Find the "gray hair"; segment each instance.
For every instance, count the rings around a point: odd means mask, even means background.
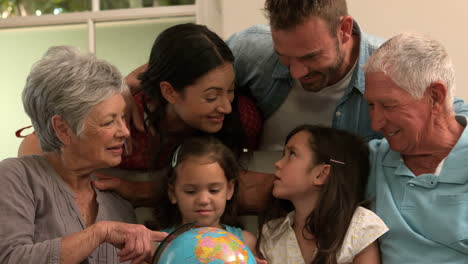
[[[455,74],[452,63],[445,49],[441,43],[429,36],[415,33],[401,33],[385,42],[368,60],[365,66],[365,72],[383,72],[399,86],[406,91],[416,99],[422,98],[427,88],[433,83],[439,81],[443,82],[447,86],[446,109],[452,111],[453,98],[455,91]]]
[[[117,94],[122,93],[128,90],[121,74],[116,67],[105,61],[97,58],[91,54],[81,54],[77,48],[64,46],[50,47],[43,57],[33,65],[22,94],[23,106],[31,121],[43,151],[60,151],[62,144],[56,135],[51,120],[54,115],[59,115],[64,118],[73,131],[79,136],[83,129],[83,121],[92,108],[101,102]]]

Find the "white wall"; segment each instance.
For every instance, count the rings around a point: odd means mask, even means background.
[[[255,24],[266,24],[267,22],[262,12],[264,0],[196,0],[197,10],[197,23],[202,24],[206,24],[208,27],[219,35],[226,39],[231,35],[236,32]]]
[[[432,35],[445,45],[454,63],[457,77],[457,90],[456,95],[468,101],[468,76],[466,72],[468,68],[468,53],[465,47],[468,40],[468,33],[466,29],[468,25],[468,1],[464,0],[439,1],[433,0],[348,0],[349,13],[357,20],[362,29],[368,33],[388,38],[402,31],[410,31],[426,33]],[[256,23],[267,23],[262,11],[264,0],[199,0],[203,1],[220,1],[218,7],[221,17],[218,26],[217,32],[225,38],[236,32]]]
[[[402,31],[410,31],[430,34],[443,43],[452,59],[456,73],[457,90],[456,95],[468,101],[468,55],[466,43],[468,42],[468,36],[466,28],[468,25],[468,1],[464,0],[437,1],[435,0],[394,0],[390,1],[376,0],[356,0],[348,2],[349,13],[356,19],[363,30],[369,33],[388,38]]]
[[[222,7],[224,19],[223,30],[223,36],[227,38],[234,33],[240,30],[248,27],[254,24],[266,24],[267,21],[263,14],[263,10],[264,0],[223,0],[223,7]]]

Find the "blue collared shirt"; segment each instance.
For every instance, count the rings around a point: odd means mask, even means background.
[[[416,177],[402,160],[400,154],[391,150],[386,139],[378,140],[373,140],[369,143],[371,151],[371,169],[368,187],[368,197],[372,202],[372,209],[389,226],[389,231],[379,239],[383,263],[468,263],[468,171],[466,167],[468,163],[468,130],[466,126],[458,141],[444,161],[438,174],[423,174]],[[467,120],[463,118],[465,125]]]
[[[240,91],[252,95],[266,120],[285,100],[293,84],[293,80],[287,67],[280,63],[278,55],[274,51],[270,27],[266,25],[255,25],[230,37],[227,41],[235,56],[236,85]],[[361,31],[356,21],[354,27],[354,32],[360,36],[358,64],[356,66],[350,83],[343,96],[338,102],[332,122],[332,127],[346,130],[357,134],[368,140],[383,137],[380,133],[372,130],[367,101],[363,98],[365,87],[365,75],[363,71],[363,67],[372,53],[385,41],[381,38],[369,35]],[[454,105],[455,113],[468,115],[468,105],[464,105],[462,100],[456,99]],[[298,125],[304,123],[298,120]]]

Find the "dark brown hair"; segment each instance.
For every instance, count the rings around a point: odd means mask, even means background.
[[[168,197],[168,188],[170,184],[174,184],[177,177],[176,168],[187,159],[197,157],[202,157],[207,159],[214,163],[218,163],[224,172],[228,182],[234,181],[234,190],[232,198],[226,202],[225,210],[220,220],[221,223],[232,226],[241,227],[237,212],[237,203],[236,199],[238,186],[238,180],[240,168],[236,158],[230,149],[226,147],[223,143],[213,136],[202,136],[190,137],[184,140],[182,144],[174,151],[172,163],[166,174],[163,184],[165,188],[160,188],[162,191],[155,202],[154,221],[151,227],[158,230],[169,228],[173,226],[178,226],[183,222],[177,205],[171,203]]]
[[[303,233],[307,232],[313,234],[317,248],[317,253],[312,264],[327,264],[336,263],[336,256],[342,245],[346,233],[356,208],[363,204],[369,169],[369,152],[367,144],[359,137],[346,131],[326,127],[309,125],[303,125],[294,129],[286,138],[286,143],[298,132],[304,131],[310,134],[309,143],[310,150],[315,154],[316,159],[313,164],[330,164],[330,173],[327,183],[323,185],[317,202],[317,206],[307,217]],[[259,223],[260,231],[265,224],[272,228],[267,222],[271,220],[284,217],[295,208],[290,201],[275,198],[271,206],[261,217]],[[257,245],[257,252],[262,241],[261,233]]]
[[[147,117],[147,121],[156,132],[159,138],[158,146],[154,150],[154,160],[157,165],[168,150],[174,150],[174,140],[181,142],[180,137],[171,134],[161,125],[166,113],[167,100],[161,95],[160,82],[168,81],[178,93],[184,93],[187,87],[193,84],[211,71],[226,63],[234,63],[234,57],[232,52],[222,38],[205,26],[191,23],[174,25],[160,33],[153,44],[148,64],[147,71],[140,76],[143,94],[145,99],[142,100]],[[242,151],[245,134],[241,123],[238,109],[237,96],[235,96],[232,105],[232,112],[226,115],[221,130],[213,134],[219,139],[238,156]],[[206,132],[197,130],[193,135],[207,134]],[[146,105],[147,99],[155,105],[151,108]]]
[[[334,36],[336,35],[336,31],[339,25],[340,17],[348,15],[346,0],[266,0],[264,8],[266,17],[269,19],[271,27],[276,30],[287,30],[304,22],[308,18],[315,16],[324,20],[329,27],[330,33]]]

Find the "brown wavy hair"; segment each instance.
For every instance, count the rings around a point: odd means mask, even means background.
[[[318,206],[308,215],[302,234],[309,233],[314,235],[317,251],[312,264],[336,264],[336,256],[342,245],[346,233],[356,208],[363,205],[365,200],[365,191],[369,170],[369,152],[367,144],[359,137],[346,131],[327,127],[308,125],[303,125],[296,128],[287,136],[285,144],[297,133],[303,131],[307,132],[310,136],[308,141],[310,149],[315,155],[316,159],[312,164],[330,164],[330,174],[326,183],[321,189],[318,201]],[[259,231],[265,225],[274,229],[278,227],[267,222],[276,219],[285,217],[295,208],[290,201],[275,198],[269,209],[265,211],[259,220]],[[263,236],[261,232],[256,246],[259,254],[259,247],[262,242]],[[336,160],[346,164],[335,163],[330,160]]]

